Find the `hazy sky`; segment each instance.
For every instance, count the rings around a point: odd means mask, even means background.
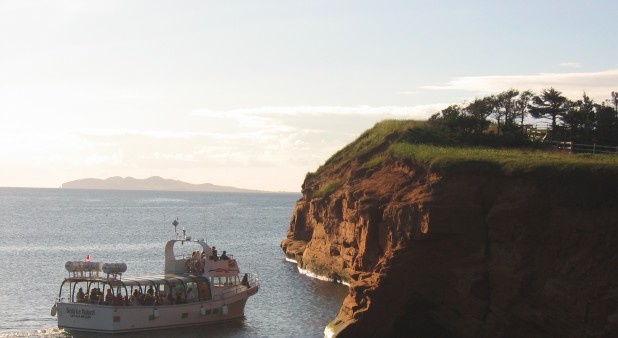
[[[156,175],[196,183],[207,183],[273,191],[299,191],[306,172],[316,170],[327,158],[378,121],[388,118],[425,118],[446,105],[510,88],[538,90],[552,86],[575,100],[585,91],[598,102],[608,99],[612,90],[618,90],[618,1],[444,1],[241,0],[217,1],[56,1],[0,0],[0,186],[25,187],[56,187],[67,181],[89,177],[129,176],[143,178]]]

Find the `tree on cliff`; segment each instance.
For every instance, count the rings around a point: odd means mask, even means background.
[[[563,118],[565,126],[569,132],[569,139],[576,142],[590,143],[594,142],[593,134],[595,129],[596,123],[595,105],[592,99],[584,93],[582,99],[573,102],[569,105],[568,109]]]
[[[518,129],[515,123],[516,113],[516,98],[519,94],[519,91],[514,89],[510,89],[492,97],[492,116],[496,121],[498,136],[501,132],[508,133]]]
[[[491,110],[489,103],[489,98],[484,99],[477,99],[466,106],[454,105],[449,106],[440,112],[433,115],[429,120],[430,126],[443,132],[452,137],[456,142],[461,136],[475,133],[480,134],[491,124],[486,119]]]
[[[475,99],[464,108],[465,113],[470,119],[471,124],[472,124],[470,132],[475,134],[479,134],[484,132],[490,125],[490,122],[486,119],[492,114],[494,103],[492,97],[486,97],[481,99]]]
[[[496,146],[520,146],[529,144],[527,135],[522,127],[528,114],[535,118],[549,118],[552,122],[551,141],[560,133],[568,140],[583,143],[594,143],[604,145],[618,145],[618,113],[614,107],[618,102],[618,92],[612,92],[612,100],[606,100],[600,106],[584,93],[582,99],[573,102],[551,87],[538,95],[529,90],[521,92],[512,88],[499,94],[483,98],[478,98],[467,104],[451,105],[431,117],[428,122],[429,129],[424,133],[416,133],[414,139],[420,142],[442,144],[480,144]],[[491,124],[490,117],[496,122],[497,133],[492,133],[489,128]]]
[[[530,89],[525,91],[521,92],[515,101],[514,106],[516,116],[520,118],[520,126],[523,126],[525,117],[528,115],[528,111],[532,98],[534,94]]]
[[[618,145],[618,119],[617,112],[613,107],[605,105],[596,105],[596,118],[597,122],[595,134],[595,141],[600,144],[605,145]]]
[[[541,94],[537,95],[532,98],[532,104],[529,108],[530,115],[536,118],[550,118],[552,122],[552,131],[550,135],[550,140],[553,140],[557,125],[559,121],[564,115],[568,108],[569,100],[563,96],[561,92],[552,88],[543,90]]]

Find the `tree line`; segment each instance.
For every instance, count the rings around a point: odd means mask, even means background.
[[[512,89],[497,94],[475,99],[468,103],[451,105],[430,117],[428,123],[429,127],[463,143],[494,143],[519,145],[528,141],[530,129],[541,121],[547,121],[548,137],[545,141],[571,141],[576,143],[597,144],[618,146],[618,92],[611,92],[611,98],[601,103],[596,103],[584,93],[582,99],[570,100],[559,91],[551,87],[537,94],[529,90],[523,91]]]

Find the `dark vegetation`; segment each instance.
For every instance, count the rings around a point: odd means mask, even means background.
[[[388,120],[378,123],[331,157],[315,172],[306,174],[306,183],[311,182],[327,168],[334,171],[352,161],[359,161],[359,171],[380,167],[386,158],[416,161],[445,170],[495,170],[511,172],[545,171],[550,168],[559,169],[563,172],[592,172],[605,171],[618,172],[618,156],[613,155],[585,154],[552,151],[552,141],[569,141],[579,143],[593,143],[612,146],[618,146],[618,93],[612,91],[610,100],[600,104],[594,102],[584,94],[581,100],[573,101],[566,98],[557,90],[550,88],[538,94],[527,91],[510,90],[460,105],[452,105],[433,115],[428,121]],[[318,194],[323,197],[328,195],[339,186],[338,182],[329,181],[323,183]]]
[[[499,94],[477,99],[465,104],[449,106],[429,119],[430,130],[435,133],[442,133],[442,142],[454,144],[501,146],[529,146],[532,132],[540,129],[547,131],[547,141],[568,141],[577,143],[598,144],[613,146],[618,146],[618,92],[611,92],[611,99],[599,104],[594,102],[584,93],[582,99],[572,101],[553,88],[549,88],[538,94],[528,91],[508,90]]]

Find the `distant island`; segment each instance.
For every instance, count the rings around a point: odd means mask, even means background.
[[[159,176],[155,176],[145,179],[138,179],[131,177],[121,177],[118,176],[105,179],[87,178],[72,181],[61,184],[63,189],[94,189],[117,190],[140,190],[163,191],[185,191],[208,192],[244,192],[263,193],[267,191],[245,189],[233,187],[215,185],[210,183],[198,184],[193,184],[171,179],[165,179]]]

